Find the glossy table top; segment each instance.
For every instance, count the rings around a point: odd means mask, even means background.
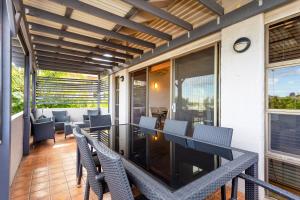
[[[82,128],[82,133],[86,134],[102,142],[115,151],[122,155],[126,159],[163,184],[172,191],[174,191],[207,174],[244,154],[244,152],[236,149],[229,148],[218,146],[197,140],[197,141],[189,137],[176,136],[176,135],[157,130],[152,130],[144,128],[131,124],[123,124],[114,126],[106,127]]]

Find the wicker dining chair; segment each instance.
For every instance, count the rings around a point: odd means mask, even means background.
[[[157,121],[157,118],[155,117],[151,117],[141,116],[139,123],[139,126],[145,128],[151,129],[155,129]]]
[[[91,115],[90,118],[90,127],[108,126],[110,126],[112,124],[111,121],[111,115]]]
[[[187,131],[188,122],[187,121],[183,121],[175,120],[166,119],[165,122],[164,126],[163,131],[170,134],[174,134],[184,136],[186,135]]]
[[[137,196],[139,197],[134,198],[128,178],[122,161],[120,156],[116,153],[114,152],[102,143],[98,141],[94,141],[94,148],[95,148],[102,167],[107,185],[113,200],[125,200],[123,199],[130,200],[137,199],[141,200],[142,199],[146,199],[143,195]]]
[[[84,135],[81,134],[76,131],[74,131],[74,135],[78,146],[81,158],[81,163],[83,166],[87,171],[87,178],[85,192],[84,199],[87,200],[89,199],[89,194],[90,188],[92,189],[97,196],[99,200],[103,199],[104,187],[104,174],[100,172],[101,169],[100,162],[98,166],[96,166],[95,161],[93,157],[88,144],[87,139]]]
[[[199,124],[194,126],[193,138],[208,142],[215,144],[224,146],[229,147],[231,146],[232,137],[233,133],[233,129],[231,128],[218,127],[206,125]]]
[[[199,124],[194,126],[193,138],[197,140],[201,140],[210,143],[227,147],[231,146],[232,137],[233,133],[233,129],[231,128],[218,127],[206,125]],[[232,188],[233,188],[231,196],[232,196],[232,200],[238,194],[234,194],[233,191],[236,191],[237,184],[238,177],[232,180]],[[226,200],[226,187],[225,185],[221,187],[221,196],[222,200]]]

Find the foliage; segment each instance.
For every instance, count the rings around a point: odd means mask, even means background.
[[[12,78],[12,89],[11,87],[12,93],[12,114],[15,114],[19,112],[23,111],[24,105],[24,68],[17,67],[14,65],[12,65],[12,72],[11,70]]]
[[[269,96],[269,108],[272,109],[300,109],[300,95],[297,95],[293,96],[280,97],[274,96]]]

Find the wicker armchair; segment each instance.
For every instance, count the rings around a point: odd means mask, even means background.
[[[54,123],[51,118],[49,118],[35,119],[32,113],[30,113],[31,128],[31,132],[33,136],[33,144],[35,144],[38,142],[49,139],[53,139],[55,143],[55,136]]]
[[[101,115],[101,111],[99,110],[87,110],[87,114],[83,115],[83,120],[84,124],[88,127],[90,124],[90,116],[94,116]]]
[[[64,129],[64,123],[66,122],[70,122],[70,116],[67,115],[67,111],[52,111],[53,119],[53,120],[55,123],[55,131],[63,131]]]

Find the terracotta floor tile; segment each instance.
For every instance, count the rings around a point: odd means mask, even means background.
[[[44,177],[39,177],[32,179],[31,183],[32,181],[32,185],[39,184],[40,183],[49,182],[49,176],[42,176]]]
[[[54,194],[58,193],[59,192],[67,192],[65,191],[69,192],[68,184],[66,183],[63,184],[53,185],[50,187],[50,191],[51,195]]]
[[[65,178],[65,176],[64,172],[59,172],[61,173],[51,174],[52,175],[48,177],[50,177],[50,180],[60,179]]]
[[[51,200],[70,200],[71,198],[70,193],[69,195],[69,191],[63,191],[65,192],[60,192],[55,194],[51,196]]]
[[[49,189],[42,189],[44,190],[35,191],[37,192],[30,193],[30,200],[35,199],[49,199],[50,197]]]
[[[30,190],[31,192],[35,192],[41,190],[48,189],[50,186],[49,182],[43,182],[45,183],[41,183],[31,186]]]
[[[30,188],[31,184],[31,182],[29,181],[23,181],[21,182],[13,183],[11,188],[14,189],[26,189]]]
[[[29,195],[22,195],[24,196],[14,197],[16,198],[11,198],[11,200],[29,200]]]
[[[23,196],[29,194],[30,191],[29,188],[27,189],[17,189],[12,191],[11,193],[11,197],[13,198]]]
[[[51,186],[55,185],[64,184],[62,183],[67,183],[66,179],[64,176],[63,178],[59,178],[51,180],[50,179],[50,184]]]

